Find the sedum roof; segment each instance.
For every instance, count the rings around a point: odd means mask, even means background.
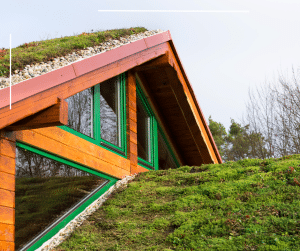
[[[144,28],[137,27],[136,28],[113,30],[90,33],[84,33],[77,35],[68,37],[58,38],[36,42],[27,43],[12,49],[12,76],[11,81],[13,85],[32,78],[42,75],[70,64],[116,48],[140,39],[154,35],[163,32],[160,30],[156,30],[148,31]],[[0,52],[0,89],[8,87],[10,82],[9,75],[9,49],[2,49]]]

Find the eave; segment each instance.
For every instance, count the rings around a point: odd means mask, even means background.
[[[59,69],[12,86],[12,105],[10,110],[9,104],[10,100],[9,95],[9,88],[0,90],[0,129],[8,129],[15,125],[22,129],[22,121],[26,121],[35,114],[40,113],[46,109],[57,104],[57,98],[63,100],[81,91],[129,70],[146,74],[147,70],[147,64],[156,64],[159,69],[162,65],[168,79],[173,81],[176,84],[171,87],[173,91],[172,98],[179,99],[177,104],[183,104],[178,106],[177,111],[185,121],[182,126],[184,132],[194,140],[190,145],[194,158],[190,158],[187,151],[184,158],[185,164],[192,165],[198,165],[204,163],[223,163],[207,124],[179,58],[177,53],[169,31],[149,37],[145,38],[92,57],[84,60],[79,61]],[[181,145],[180,141],[175,142],[180,150],[185,151],[185,146]],[[171,127],[172,131],[172,124],[165,122],[166,126]],[[164,63],[160,61],[163,57]]]

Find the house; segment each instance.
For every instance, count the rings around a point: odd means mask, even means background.
[[[11,89],[11,110],[10,106],[10,88],[0,89],[0,250],[34,250],[39,247],[114,184],[118,180],[126,176],[145,171],[173,168],[183,165],[197,165],[222,162],[212,136],[177,53],[169,31],[147,36],[86,58],[13,85]]]

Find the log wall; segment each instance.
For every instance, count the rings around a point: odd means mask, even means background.
[[[10,131],[0,130],[0,250],[10,251],[14,251],[14,235],[15,213],[15,173],[16,141],[16,136],[15,132]]]

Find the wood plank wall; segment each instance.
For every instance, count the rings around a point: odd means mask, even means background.
[[[138,165],[138,161],[137,140],[137,117],[136,94],[136,78],[134,73],[132,70],[127,72],[126,87],[126,93],[127,91],[126,100],[127,126],[127,157],[130,161],[130,174],[136,174],[136,173],[148,171],[148,170]]]
[[[117,178],[121,178],[130,174],[130,164],[129,160],[101,147],[62,129],[57,127],[50,127],[48,128],[44,128],[20,131],[16,132],[16,138],[20,141],[36,147],[59,156],[73,161],[96,170],[100,171]]]
[[[11,131],[0,130],[0,250],[10,251],[14,251],[14,235],[15,213],[15,168],[16,146],[16,134]]]

